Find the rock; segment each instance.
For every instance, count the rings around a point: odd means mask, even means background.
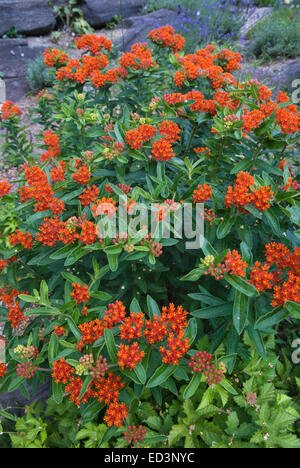
[[[271,7],[264,7],[262,8],[257,8],[250,10],[250,14],[247,19],[246,22],[240,30],[240,35],[241,37],[245,37],[250,30],[255,26],[262,20],[268,16],[273,12],[273,8]]]
[[[291,59],[287,60],[273,63],[262,66],[254,67],[253,65],[245,63],[242,70],[240,78],[243,80],[248,73],[252,78],[255,78],[262,82],[264,81],[267,85],[271,87],[276,91],[281,89],[285,90],[291,95],[296,88],[297,82],[293,88],[293,81],[296,79],[300,80],[300,59]],[[299,84],[297,87],[299,88]]]
[[[28,43],[26,39],[0,39],[0,72],[3,73],[6,86],[6,99],[16,101],[20,99],[29,89],[26,79],[26,73],[29,60],[33,59],[42,54],[44,47],[28,47]]]
[[[53,11],[48,5],[48,0],[0,0],[0,7],[1,12],[0,19],[0,37],[7,32],[14,26],[18,32],[26,35],[45,34],[53,29],[55,25],[55,19]]]
[[[91,26],[95,27],[99,27],[112,20],[114,16],[119,15],[123,18],[127,18],[138,13],[142,9],[145,4],[145,0],[84,0],[84,4],[79,6],[83,12],[84,17]]]
[[[29,406],[31,403],[36,402],[36,403],[41,402],[45,404],[47,399],[50,397],[50,385],[51,383],[50,380],[47,382],[42,384],[38,387],[37,391],[33,391],[32,387],[25,383],[25,387],[29,393],[30,397],[28,400],[18,389],[11,392],[0,394],[0,406],[4,409],[12,405],[13,409],[12,412],[19,417],[23,414],[25,406]]]
[[[144,41],[147,39],[147,35],[152,29],[160,27],[166,24],[171,24],[175,19],[177,15],[176,12],[166,9],[161,9],[146,15],[140,16],[135,16],[129,18],[123,22],[123,33],[121,37],[114,42],[114,44],[125,52],[129,50],[132,44],[136,42]]]

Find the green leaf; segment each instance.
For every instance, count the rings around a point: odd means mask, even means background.
[[[257,330],[263,331],[270,328],[275,325],[281,322],[284,318],[288,316],[289,314],[288,310],[285,309],[280,306],[274,309],[266,314],[258,318],[257,322],[256,320],[254,327],[256,331]]]
[[[291,316],[296,319],[300,319],[300,306],[298,303],[291,301],[286,301],[285,303],[285,307]]]
[[[236,275],[224,274],[224,279],[236,289],[242,293],[249,297],[255,297],[259,296],[259,293],[255,287],[242,278]]]
[[[48,351],[48,358],[50,365],[52,364],[56,357],[58,353],[59,341],[57,336],[56,333],[52,333],[49,344]]]
[[[233,323],[236,330],[239,335],[242,333],[246,325],[249,309],[249,297],[244,294],[237,290],[236,290],[235,294],[235,298],[233,308]]]
[[[61,404],[63,400],[64,391],[62,382],[58,383],[56,383],[53,379],[52,382],[52,391],[53,397],[55,401],[57,404]]]
[[[169,365],[165,364],[162,364],[154,373],[150,378],[146,386],[149,388],[155,387],[161,385],[161,383],[165,382],[175,371],[176,370],[176,366]]]
[[[194,269],[184,276],[179,279],[182,281],[192,281],[192,282],[196,281],[203,275],[204,271],[204,269],[199,268],[195,268],[197,269]]]
[[[267,209],[264,213],[265,217],[273,232],[279,237],[281,237],[282,233],[280,228],[280,224],[278,218],[273,210],[270,208],[271,209]]]
[[[80,341],[82,337],[82,335],[80,331],[75,323],[71,317],[68,317],[67,320],[70,330],[78,341]]]
[[[231,215],[226,215],[228,216],[225,216],[221,223],[218,226],[216,234],[218,239],[222,239],[227,236],[227,235],[230,231],[236,220],[236,218],[235,217]]]
[[[84,381],[79,394],[78,399],[79,400],[81,400],[87,391],[89,386],[93,379],[93,376],[91,375],[89,375],[85,377]]]
[[[256,349],[260,356],[264,359],[266,359],[266,352],[264,344],[260,334],[257,330],[255,330],[252,324],[249,324],[247,327],[247,331],[250,338],[254,344]]]
[[[147,378],[145,370],[141,362],[138,362],[135,368],[134,367],[134,371],[139,380],[142,384],[145,384]]]
[[[104,335],[105,341],[109,355],[112,361],[112,362],[116,363],[118,360],[117,353],[117,349],[116,347],[113,333],[109,329],[105,329],[104,331]]]
[[[233,302],[228,302],[230,303],[226,303],[214,306],[207,307],[193,311],[189,314],[197,318],[208,319],[209,319],[228,316],[232,314],[233,304]]]
[[[195,373],[189,383],[186,387],[183,394],[183,398],[186,399],[190,398],[194,395],[198,388],[201,381],[201,374],[199,373]]]
[[[154,316],[160,316],[160,309],[158,305],[154,299],[149,295],[147,295],[147,303],[149,314],[151,321],[152,321]]]

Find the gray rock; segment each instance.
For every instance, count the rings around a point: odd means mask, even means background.
[[[84,4],[79,6],[83,10],[84,18],[94,27],[99,27],[112,20],[114,16],[119,15],[123,18],[127,18],[138,13],[142,9],[146,2],[145,0],[84,0]]]
[[[41,402],[45,405],[46,401],[50,396],[50,386],[51,382],[49,380],[48,382],[41,384],[36,392],[25,382],[25,386],[29,393],[30,397],[28,400],[18,389],[12,392],[0,394],[0,406],[4,409],[9,407],[13,407],[12,412],[18,416],[22,416],[25,406],[29,406],[31,403],[36,402],[36,403]]]
[[[27,35],[43,34],[52,30],[55,25],[55,18],[52,10],[48,5],[48,0],[5,0],[0,2],[0,37],[7,32],[13,27],[15,27],[19,33]]]
[[[30,90],[26,80],[26,72],[29,60],[33,59],[42,54],[44,47],[28,47],[28,43],[26,39],[0,39],[0,72],[4,73],[4,78],[6,85],[6,99],[16,101],[23,97],[26,92]]]
[[[273,12],[273,8],[271,7],[264,7],[262,8],[255,8],[254,10],[250,10],[250,14],[247,18],[246,22],[240,30],[240,35],[241,37],[246,36],[248,32],[262,20],[268,16]]]
[[[255,78],[271,87],[276,91],[283,89],[287,91],[291,94],[294,90],[292,84],[295,79],[300,79],[300,59],[293,59],[272,63],[267,65],[255,67],[251,64],[243,63],[243,68],[240,77],[243,80],[248,73],[252,78]]]
[[[115,45],[126,53],[135,42],[143,41],[147,39],[147,35],[152,29],[160,27],[166,24],[171,23],[175,20],[176,16],[176,12],[166,9],[161,9],[146,15],[141,16],[137,16],[131,17],[124,21],[123,26],[123,34],[121,38],[115,41]]]

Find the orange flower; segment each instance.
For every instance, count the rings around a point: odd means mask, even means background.
[[[7,365],[5,364],[0,361],[0,378],[2,378],[6,375],[7,371]]]
[[[152,156],[157,160],[164,161],[168,161],[174,157],[175,155],[170,142],[168,138],[166,137],[159,140],[154,141],[152,148]]]
[[[254,190],[252,202],[257,209],[261,211],[266,211],[266,209],[270,208],[270,201],[274,193],[270,188],[271,187],[267,186],[265,187],[260,187],[260,189],[256,189]]]
[[[115,426],[120,428],[121,427],[124,420],[128,415],[129,408],[123,403],[114,402],[109,405],[109,406],[104,417],[104,419],[109,427],[114,425]]]
[[[90,179],[91,178],[91,174],[88,168],[85,163],[82,163],[82,164],[75,172],[72,176],[73,180],[78,182],[78,183],[83,185],[87,183]]]
[[[164,135],[166,135],[167,139],[172,143],[176,143],[175,142],[181,139],[179,135],[181,131],[177,124],[171,121],[163,121],[159,126],[159,134]]]
[[[2,197],[8,194],[9,193],[12,186],[11,184],[10,184],[6,181],[0,181],[0,197]]]
[[[144,319],[145,317],[143,313],[137,313],[131,312],[129,317],[125,318],[123,323],[120,327],[120,337],[122,340],[126,340],[130,341],[134,338],[140,338],[142,335],[142,331],[141,331],[144,323]]]
[[[263,291],[267,289],[272,289],[273,287],[272,280],[273,282],[273,273],[268,271],[270,267],[270,265],[266,264],[267,265],[263,265],[258,261],[256,261],[253,268],[251,272],[249,283],[254,285],[258,291]]]
[[[32,235],[28,232],[27,233],[23,232],[22,232],[17,229],[15,232],[8,236],[9,243],[13,246],[20,244],[25,248],[27,249],[31,249],[32,247],[33,239]]]
[[[94,185],[92,186],[87,188],[79,197],[79,198],[83,207],[88,206],[93,202],[95,201],[99,194],[99,189],[97,188],[98,187]]]
[[[120,302],[118,299],[115,303],[112,303],[108,305],[108,309],[104,311],[103,323],[105,327],[110,328],[122,322],[125,318],[126,314],[126,310],[124,305],[121,300]]]
[[[1,108],[2,114],[2,119],[5,120],[21,115],[22,113],[21,109],[17,106],[16,106],[14,102],[8,100],[4,102]]]
[[[213,192],[210,186],[206,184],[203,184],[203,187],[202,185],[198,185],[198,187],[193,193],[193,203],[203,203],[209,199],[210,199]]]
[[[178,365],[179,363],[179,359],[184,356],[184,354],[188,351],[189,347],[189,339],[184,337],[184,330],[181,330],[177,336],[173,333],[168,336],[167,341],[169,349],[163,346],[159,348],[163,359],[162,359],[165,364],[169,364]]]
[[[114,402],[118,399],[120,390],[125,387],[125,383],[121,381],[121,376],[117,376],[110,372],[106,378],[102,376],[94,382],[95,388],[93,392],[93,396],[98,399],[99,403],[104,401],[107,404]],[[106,367],[104,364],[104,370]]]
[[[57,361],[54,361],[53,364],[52,369],[53,367],[53,373],[51,374],[57,384],[61,382],[65,384],[69,381],[71,376],[74,372],[74,369],[66,362],[64,358],[62,358]]]
[[[131,345],[125,345],[121,342],[119,350],[117,354],[118,358],[118,363],[122,370],[126,367],[127,367],[131,370],[136,367],[136,363],[141,362],[145,354],[145,352],[140,350],[140,347],[139,347],[137,342],[135,342]]]
[[[90,298],[89,292],[88,291],[88,287],[87,285],[83,285],[80,283],[72,283],[73,290],[70,294],[72,298],[76,301],[77,304],[84,302],[88,302]]]
[[[235,250],[229,252],[225,258],[225,264],[228,269],[229,273],[232,275],[234,274],[241,277],[245,277],[246,275],[244,269],[248,267],[247,263],[243,261],[239,253]]]

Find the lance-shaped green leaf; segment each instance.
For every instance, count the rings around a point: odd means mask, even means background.
[[[112,361],[112,362],[116,363],[118,360],[117,354],[117,350],[113,333],[109,329],[105,329],[104,331],[104,335],[105,341],[109,355]]]
[[[224,274],[224,279],[232,286],[237,290],[249,297],[255,297],[259,296],[259,293],[255,287],[251,284],[250,284],[244,279],[236,275]]]
[[[183,394],[183,398],[186,399],[191,398],[196,392],[200,384],[202,375],[199,373],[195,373],[191,379],[189,383],[186,387]]]
[[[239,335],[242,333],[246,325],[249,309],[249,297],[237,290],[236,290],[235,294],[235,298],[233,308],[233,323],[236,330]]]
[[[154,373],[149,380],[147,384],[148,389],[149,388],[154,387],[161,385],[161,383],[165,382],[175,371],[176,370],[176,366],[169,365],[165,364],[162,364]]]

